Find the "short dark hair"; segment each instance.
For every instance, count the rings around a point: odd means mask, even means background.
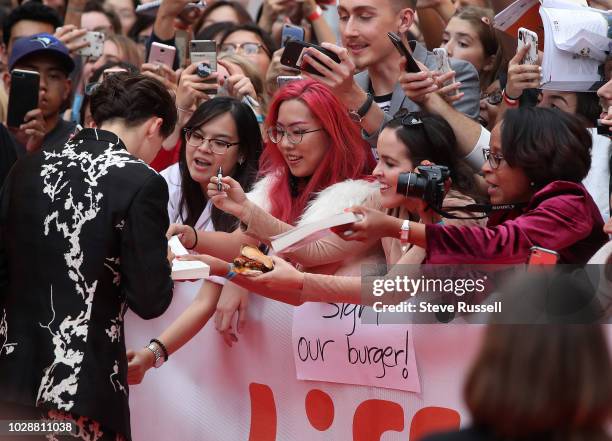
[[[276,46],[273,41],[270,35],[257,25],[251,24],[245,24],[241,25],[234,25],[228,28],[223,35],[219,44],[223,44],[226,39],[232,34],[238,31],[245,31],[253,33],[257,35],[261,40],[270,58],[272,58],[273,54],[276,50]]]
[[[112,10],[104,7],[99,1],[95,0],[88,0],[85,4],[83,9],[83,13],[90,12],[98,12],[104,14],[108,19],[111,24],[114,33],[121,33],[121,23],[119,18],[117,14]]]
[[[473,367],[467,377],[464,393],[465,400],[475,426],[488,430],[494,439],[591,440],[607,440],[605,425],[609,420],[612,401],[612,382],[610,356],[605,335],[600,325],[501,325],[487,326],[483,345]]]
[[[137,125],[152,117],[161,117],[163,121],[160,131],[162,136],[167,137],[173,132],[177,119],[177,114],[174,100],[166,88],[159,81],[141,74],[118,73],[110,76],[104,81],[100,85],[91,96],[91,105],[92,117],[98,127],[106,121],[114,119],[122,119],[127,126]]]
[[[508,164],[512,167],[522,168],[527,176],[534,184],[536,189],[540,189],[550,183],[559,180],[580,183],[587,175],[591,165],[591,156],[592,138],[582,121],[577,117],[557,109],[533,107],[522,107],[518,109],[510,109],[505,113],[501,128],[501,143],[502,153]]]
[[[436,115],[424,113],[414,113],[400,112],[384,128],[395,129],[397,138],[405,145],[408,158],[417,167],[423,160],[428,160],[437,165],[447,166],[450,172],[453,187],[465,195],[476,198],[477,194],[476,185],[473,172],[469,166],[460,157],[455,134],[452,128],[445,119]],[[420,119],[421,123],[413,125],[404,124],[405,118],[414,118]]]
[[[155,17],[142,15],[137,15],[136,20],[126,35],[134,41],[134,42],[139,43],[139,34],[144,30],[153,25],[155,21]]]
[[[196,40],[215,40],[218,35],[223,33],[230,27],[235,25],[231,22],[217,22],[205,27],[201,28],[196,35]]]
[[[595,92],[577,92],[576,95],[577,99],[576,114],[585,119],[585,123],[589,127],[594,126],[601,112],[601,108],[599,104],[599,98]]]
[[[129,73],[133,74],[137,74],[141,71],[137,67],[127,62],[119,61],[111,61],[106,63],[94,71],[93,72],[90,78],[90,84],[97,83],[102,76],[105,70],[111,68],[115,67],[119,67],[125,69]],[[90,103],[91,98],[91,94],[86,92],[84,95],[79,112],[80,117],[79,118],[80,123],[83,124],[85,119],[85,112]]]
[[[258,172],[258,163],[263,147],[263,142],[258,122],[253,112],[249,106],[232,97],[216,97],[200,105],[185,125],[185,130],[193,130],[226,113],[231,115],[236,125],[239,144],[239,153],[243,160],[237,166],[232,176],[247,192],[251,189]],[[179,212],[185,212],[187,216],[183,223],[194,226],[204,209],[208,198],[204,193],[200,184],[192,179],[186,161],[186,138],[182,136],[179,162],[182,194],[179,206]],[[211,216],[215,231],[233,232],[239,225],[238,219],[213,206]]]
[[[17,22],[25,20],[47,23],[53,26],[54,30],[58,27],[62,26],[63,22],[60,16],[53,8],[34,1],[30,1],[21,5],[13,10],[5,19],[3,23],[3,41],[5,45],[8,45],[11,35],[12,29]]]

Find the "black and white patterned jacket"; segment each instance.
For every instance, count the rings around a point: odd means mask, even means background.
[[[143,318],[154,318],[163,313],[171,302],[172,288],[165,235],[168,225],[167,213],[168,191],[164,179],[140,160],[129,154],[117,136],[107,131],[87,129],[81,132],[61,150],[37,152],[18,161],[7,178],[0,197],[0,400],[65,411],[94,419],[109,429],[130,437],[126,351],[124,337],[123,317],[128,307]]]

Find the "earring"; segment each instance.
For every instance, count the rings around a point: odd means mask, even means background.
[[[533,182],[530,182],[530,187],[535,187],[535,182],[531,181]]]
[[[241,165],[245,162],[245,160],[243,156],[240,156],[238,159],[238,164]]]

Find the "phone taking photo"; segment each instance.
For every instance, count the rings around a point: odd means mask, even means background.
[[[305,37],[305,32],[304,28],[297,26],[289,24],[284,24],[282,29],[281,40],[281,47],[285,47],[288,40],[304,41]]]
[[[149,54],[148,63],[153,64],[158,64],[165,65],[172,69],[174,62],[175,57],[176,49],[175,47],[155,42],[151,46],[150,52]]]
[[[538,48],[538,35],[534,32],[528,29],[522,27],[518,29],[518,42],[517,51],[523,47],[529,44],[530,46],[528,51],[522,60],[521,64],[533,65],[537,64],[538,60],[538,56],[537,52]]]
[[[101,57],[103,53],[104,44],[105,40],[105,34],[101,32],[97,32],[89,31],[82,37],[81,41],[89,44],[87,46],[80,49],[76,53],[84,57],[89,57],[93,59],[97,59]]]
[[[18,69],[14,69],[11,73],[11,82],[9,94],[9,98],[7,116],[7,127],[17,128],[24,123],[25,115],[30,111],[38,107],[40,76],[39,72]]]
[[[409,73],[417,73],[421,71],[409,50],[405,46],[401,40],[400,36],[398,34],[391,32],[386,33],[398,52],[407,60],[405,71]]]
[[[208,64],[213,72],[217,72],[217,46],[215,41],[209,40],[191,40],[189,45],[190,55],[190,63],[204,63]]]
[[[302,67],[304,56],[306,49],[311,47],[324,54],[334,61],[334,62],[339,64],[341,61],[337,54],[329,50],[317,45],[301,41],[289,40],[286,44],[285,48],[281,57],[280,63],[283,65],[294,69],[301,70],[317,75],[322,75],[319,71],[307,63]]]
[[[547,249],[535,246],[530,248],[530,253],[528,261],[528,265],[556,265],[558,262],[560,257],[558,253],[554,251]]]
[[[432,50],[436,61],[436,70],[442,74],[445,74],[452,71],[447,51],[443,48],[436,48]],[[448,86],[453,84],[453,79],[449,79],[443,83],[443,86]],[[452,96],[458,94],[458,90],[454,89],[449,95]]]

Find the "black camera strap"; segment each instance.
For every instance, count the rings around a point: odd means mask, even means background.
[[[487,218],[489,213],[496,211],[510,211],[516,209],[521,209],[527,206],[527,203],[515,203],[511,204],[469,204],[464,206],[450,207],[443,207],[439,209],[436,207],[429,205],[427,206],[443,217],[449,219],[470,220],[474,219],[475,220]],[[465,217],[454,215],[445,210],[462,211],[476,213],[485,213],[481,216]]]

